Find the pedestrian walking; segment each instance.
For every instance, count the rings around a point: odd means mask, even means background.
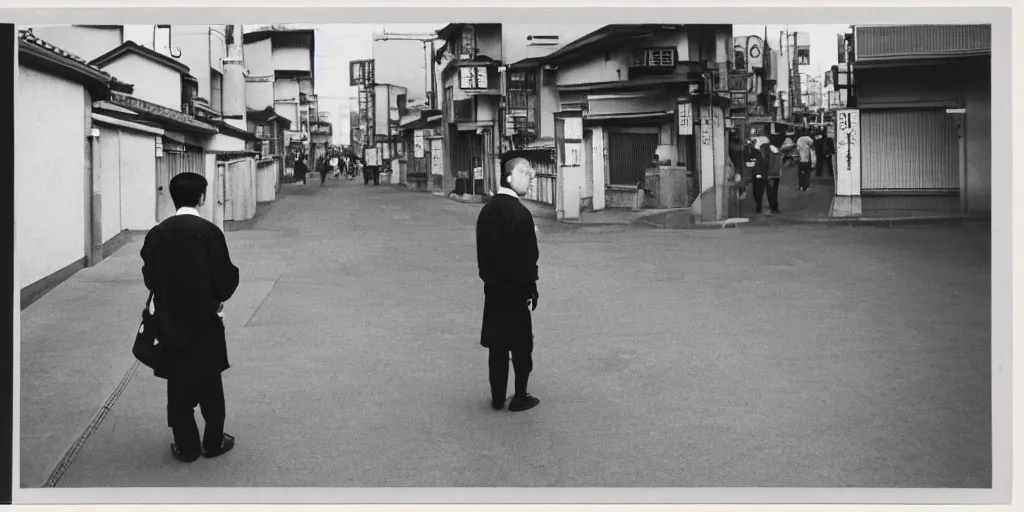
[[[318,168],[321,178],[321,185],[322,187],[325,183],[327,176],[331,171],[331,167],[329,163],[324,159],[322,157],[319,163]]]
[[[822,157],[820,160],[819,158],[817,176],[822,176],[824,170],[827,174],[828,177],[834,177],[834,172],[832,160],[835,153],[835,142],[833,138],[829,136],[827,130],[823,130],[822,135]]]
[[[807,130],[802,130],[800,136],[797,141],[797,149],[799,157],[798,168],[798,183],[800,191],[807,191],[810,187],[811,172],[816,162],[816,157],[814,149],[814,141],[808,134]]]
[[[760,147],[764,156],[767,176],[766,187],[766,193],[771,214],[780,214],[778,193],[782,177],[783,157],[781,150],[769,142]]]
[[[756,208],[756,213],[761,214],[767,179],[767,168],[764,155],[754,139],[750,139],[745,147],[744,169],[747,180],[752,184],[752,193]]]
[[[239,283],[239,269],[232,263],[224,234],[216,225],[200,217],[197,209],[206,202],[207,181],[202,175],[182,172],[169,182],[170,195],[178,212],[147,232],[142,251],[144,284],[154,295],[149,309],[155,320],[158,345],[161,349],[161,362],[153,368],[156,376],[167,380],[168,424],[173,434],[172,455],[180,462],[194,462],[204,450],[207,457],[215,457],[230,451],[235,445],[234,437],[224,432],[225,402],[221,373],[229,368],[223,319],[223,303],[231,298]],[[194,415],[197,404],[201,409],[205,424],[205,431],[201,440]]]
[[[303,155],[299,155],[296,159],[294,166],[294,172],[296,179],[296,181],[301,180],[304,186],[307,184],[307,176],[309,169],[304,161],[305,157]]]
[[[503,409],[506,399],[510,354],[515,376],[515,392],[509,404],[509,411],[524,411],[539,404],[539,400],[527,393],[528,380],[533,368],[532,353],[534,344],[531,311],[536,309],[539,297],[537,289],[539,252],[534,221],[531,213],[520,201],[519,197],[527,193],[534,178],[534,173],[528,161],[520,157],[505,161],[498,193],[481,209],[476,226],[477,251],[479,274],[484,283],[484,307],[481,337],[481,345],[489,349],[488,364],[492,406],[496,410]]]

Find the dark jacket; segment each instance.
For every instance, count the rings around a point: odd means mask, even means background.
[[[484,284],[485,301],[480,345],[487,347],[508,345],[530,339],[532,335],[532,321],[527,301],[537,290],[539,252],[533,218],[529,210],[516,198],[503,194],[497,194],[484,206],[479,215],[476,228],[477,250],[479,274]]]
[[[759,149],[750,147],[747,152],[746,158],[744,161],[743,175],[746,180],[765,179],[768,177],[768,168],[766,159],[764,153]]]
[[[307,174],[309,170],[306,164],[303,162],[296,161],[293,166],[294,170],[294,174],[297,176],[303,176]]]
[[[164,366],[155,370],[156,377],[167,378],[201,377],[222,372],[229,368],[223,321],[217,314],[220,304],[231,298],[239,283],[239,269],[232,264],[223,232],[213,223],[195,215],[176,215],[165,220],[147,233],[141,253],[144,264],[142,270],[146,287],[154,292],[155,317],[158,328],[157,340],[164,349]]]

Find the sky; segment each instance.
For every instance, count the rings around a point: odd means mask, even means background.
[[[350,98],[356,98],[356,89],[349,86],[349,61],[370,58],[372,54],[372,39],[374,33],[388,32],[409,33],[430,33],[442,28],[444,24],[343,24],[325,25],[303,24],[295,27],[310,28],[316,30],[316,52],[315,57],[316,91],[320,99],[320,108],[331,113],[335,132],[335,144],[347,144],[349,140],[349,125],[348,121]],[[810,66],[803,67],[801,71],[819,77],[838,61],[835,34],[849,31],[849,25],[816,24],[809,25],[734,25],[733,36],[757,35],[763,38],[767,29],[769,44],[774,48],[778,48],[781,32],[808,32],[810,39]]]

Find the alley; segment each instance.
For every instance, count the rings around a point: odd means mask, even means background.
[[[251,230],[227,233],[233,258],[242,271],[242,285],[225,310],[231,369],[224,374],[230,432],[238,437],[238,448],[221,458],[184,465],[170,458],[164,382],[140,367],[58,483],[58,487],[266,486],[475,486],[982,487],[990,485],[990,244],[987,226],[897,229],[778,226],[678,231],[620,227],[576,228],[540,219],[540,303],[534,321],[537,343],[531,391],[543,402],[525,414],[489,409],[485,350],[478,346],[482,291],[475,264],[474,223],[479,207],[396,188],[333,180],[326,185],[286,186],[284,194]],[[96,267],[84,270],[21,313],[22,403],[22,486],[40,486],[131,366],[130,340],[144,299],[138,238]]]

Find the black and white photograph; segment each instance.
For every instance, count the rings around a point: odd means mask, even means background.
[[[642,10],[627,19],[595,10],[579,20],[486,10],[436,23],[377,15],[376,22],[322,19],[298,9],[278,20],[230,13],[140,17],[17,24],[14,175],[16,311],[15,495],[54,490],[310,488],[478,488],[500,490],[503,502],[529,501],[531,489],[750,488],[1008,491],[995,432],[1010,432],[994,419],[994,378],[1008,380],[1009,335],[1009,278],[1009,253],[993,239],[1008,239],[1009,163],[1009,84],[992,73],[1007,64],[1009,24],[993,25],[991,8],[941,22],[885,22],[885,13],[812,23],[780,13],[758,18],[732,8],[737,23]]]

